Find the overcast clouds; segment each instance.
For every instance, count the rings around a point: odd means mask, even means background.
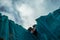
[[[7,14],[4,14],[9,16],[9,19],[13,20],[17,23],[22,25],[22,27],[23,25],[25,29],[26,27],[26,29],[36,23],[35,19],[43,15],[47,15],[48,13],[53,11],[59,8],[60,6],[60,0],[0,0],[0,11],[5,13]],[[2,9],[4,10],[1,10]]]

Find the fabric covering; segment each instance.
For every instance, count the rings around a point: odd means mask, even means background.
[[[40,18],[36,19],[37,23],[37,27],[36,27],[39,34],[41,34],[41,35],[40,39],[43,40],[60,40],[60,9],[57,10],[52,13],[47,14],[49,15],[38,17]],[[43,37],[43,38],[42,39],[42,37]]]
[[[36,37],[28,31],[22,27],[22,26],[15,23],[13,22],[15,21],[8,20],[8,17],[4,15],[2,16],[0,12],[0,38],[3,38],[5,40],[36,40]]]
[[[34,35],[27,30],[22,27],[22,26],[17,24],[13,21],[8,19],[8,17],[4,15],[1,15],[1,12],[0,15],[0,38],[3,38],[5,40],[60,40],[60,9],[57,10],[52,13],[47,14],[49,15],[43,16],[42,16],[36,19],[37,24],[36,28],[37,34],[37,36]]]

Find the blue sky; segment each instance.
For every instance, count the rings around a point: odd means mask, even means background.
[[[44,15],[47,15],[50,12],[52,13],[55,10],[60,8],[60,0],[0,0],[0,12],[2,12],[3,15],[7,15],[9,17],[9,19],[15,21],[15,23],[22,25],[24,28],[28,29],[29,27],[32,27],[34,24],[36,24],[36,22],[35,19],[37,19],[39,17]],[[4,9],[2,10],[2,9]],[[2,8],[3,7],[3,8]]]

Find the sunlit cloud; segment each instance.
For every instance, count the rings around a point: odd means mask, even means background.
[[[17,24],[22,25],[24,28],[28,29],[31,26],[32,27],[33,25],[36,24],[36,22],[35,19],[39,18],[40,16],[43,16],[43,15],[48,15],[49,12],[51,12],[57,9],[60,7],[60,0],[0,0],[0,11],[5,12],[2,14],[7,15],[9,17],[9,19],[13,20],[14,22],[16,22]],[[2,11],[1,9],[3,9]],[[5,14],[4,13],[5,13]]]
[[[30,7],[30,6],[26,4],[22,4],[22,6],[21,4],[19,8],[19,6],[17,7],[19,12],[22,14],[20,14],[22,19],[24,28],[28,29],[28,28],[33,26],[36,22],[34,18],[34,9]]]

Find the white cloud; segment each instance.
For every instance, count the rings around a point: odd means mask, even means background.
[[[15,19],[13,15],[9,13],[5,12],[2,12],[1,11],[2,15],[4,15],[8,16],[8,19],[14,21],[15,21]]]
[[[24,28],[29,29],[27,28],[31,27],[36,23],[34,17],[34,9],[30,7],[30,6],[26,4],[22,4],[22,6],[21,4],[19,8],[19,5],[17,8],[18,10],[21,14],[20,15],[22,19]]]
[[[8,12],[10,12],[9,14],[8,13],[6,15],[8,15],[9,16],[9,19],[12,19],[13,20],[17,19],[17,21],[16,21],[17,23],[20,24],[20,21],[22,17],[23,24],[24,28],[26,28],[26,29],[34,24],[37,23],[35,22],[35,19],[37,19],[39,17],[43,15],[47,15],[48,13],[52,11],[58,9],[59,6],[60,6],[59,2],[60,3],[60,1],[58,2],[58,0],[54,0],[53,2],[52,0],[18,0],[18,1],[17,0],[14,0],[14,1],[13,0],[0,0],[0,4],[2,4],[3,6],[9,7],[7,9]],[[14,6],[12,5],[12,1],[15,3]],[[16,8],[14,9],[14,7]],[[18,11],[20,12],[18,13]],[[10,13],[12,13],[10,14]],[[12,17],[12,16],[14,16]],[[22,16],[20,17],[20,16]],[[0,5],[1,6],[1,5]],[[19,18],[20,18],[20,19]]]

